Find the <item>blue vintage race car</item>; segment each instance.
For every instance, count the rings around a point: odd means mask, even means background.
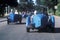
[[[54,31],[55,21],[54,15],[53,17],[52,15],[47,17],[46,15],[42,14],[36,14],[38,15],[34,15],[32,19],[32,22],[31,20],[31,16],[28,16],[26,19],[26,29],[28,33],[30,30],[31,29],[38,29],[39,32],[42,31],[40,30],[44,28],[48,31]]]
[[[32,29],[38,29],[39,33],[42,29],[46,29],[45,30],[54,32],[55,24],[55,19],[53,15],[48,15],[47,11],[47,8],[45,11],[45,7],[43,10],[42,8],[43,12],[40,12],[40,11],[36,13],[37,14],[32,16],[34,17],[31,18],[32,15],[28,15],[28,17],[26,17],[26,31],[29,32],[31,28]],[[47,14],[45,14],[46,12]]]
[[[7,18],[7,24],[14,22],[18,22],[18,20],[20,24],[22,20],[22,16],[18,14],[10,13]]]

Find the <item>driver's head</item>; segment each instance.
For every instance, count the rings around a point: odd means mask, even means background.
[[[36,9],[34,12],[34,15],[36,15],[37,11]]]
[[[14,13],[14,11],[15,10],[11,9],[11,12]]]

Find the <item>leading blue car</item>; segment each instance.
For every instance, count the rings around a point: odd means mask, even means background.
[[[37,12],[36,15],[33,15],[33,18],[32,15],[28,15],[28,17],[26,18],[26,30],[27,32],[30,32],[30,29],[33,29],[34,30],[34,29],[38,29],[38,32],[40,32],[42,29],[46,29],[47,31],[51,31],[54,32],[54,28],[55,28],[55,19],[53,15],[48,15],[44,13],[41,13],[41,12]],[[31,17],[32,17],[32,18]]]

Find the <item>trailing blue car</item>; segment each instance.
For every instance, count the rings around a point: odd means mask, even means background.
[[[18,22],[18,20],[20,24],[22,20],[22,16],[18,14],[15,14],[11,12],[8,16],[7,19],[7,24],[14,22]]]
[[[27,16],[27,12],[22,12],[21,16],[22,14],[22,18],[26,18]]]

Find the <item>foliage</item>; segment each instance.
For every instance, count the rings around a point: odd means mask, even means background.
[[[59,16],[60,16],[60,3],[56,6],[58,6],[58,9],[56,11],[56,15]]]
[[[55,16],[56,9],[55,11],[55,7],[58,3],[58,0],[37,0],[37,4],[40,5],[44,5],[48,7],[48,8],[53,10]]]
[[[28,1],[22,1],[23,3],[21,3],[19,7],[21,11],[26,11],[26,10],[31,11],[32,9],[34,9],[33,5],[34,5],[33,1],[28,2]],[[27,3],[26,3],[27,2]]]

